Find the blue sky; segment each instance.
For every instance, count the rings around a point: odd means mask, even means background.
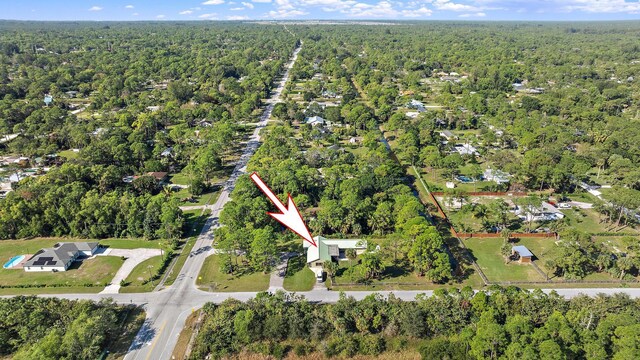
[[[26,20],[239,20],[262,19],[385,19],[424,20],[568,20],[572,21],[587,20],[640,20],[640,0],[411,0],[405,1],[383,0],[189,0],[185,1],[139,0],[0,0],[0,18]]]

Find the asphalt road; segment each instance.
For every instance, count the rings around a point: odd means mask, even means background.
[[[218,218],[221,210],[228,201],[237,179],[246,172],[246,165],[260,144],[259,131],[265,127],[275,104],[279,102],[283,89],[289,77],[289,72],[296,60],[301,47],[300,45],[294,52],[282,79],[267,102],[267,106],[254,132],[247,143],[241,157],[229,179],[225,184],[216,203],[211,206],[212,212],[194,246],[192,256],[188,258],[173,285],[158,292],[126,294],[71,294],[41,295],[70,299],[81,299],[96,300],[111,298],[122,304],[135,304],[145,306],[147,319],[131,345],[125,359],[130,360],[148,359],[159,360],[170,359],[179,335],[183,328],[188,315],[208,302],[219,303],[229,298],[245,301],[256,296],[256,292],[216,293],[200,291],[194,284],[206,257],[213,252],[213,231],[218,225]],[[640,298],[640,288],[627,289],[613,288],[577,288],[575,289],[554,289],[559,294],[569,298],[582,294],[593,296],[604,294],[625,293],[636,298]],[[357,299],[361,299],[373,293],[377,293],[386,296],[393,294],[398,298],[409,301],[414,300],[417,294],[433,295],[433,291],[353,291],[345,293]],[[337,302],[341,293],[322,289],[298,294],[313,302]],[[542,289],[547,293],[554,290]]]
[[[185,263],[173,285],[167,289],[149,294],[131,296],[130,302],[142,302],[146,304],[147,318],[145,323],[131,347],[125,359],[166,359],[170,358],[178,337],[184,325],[186,317],[193,311],[208,301],[215,300],[217,296],[198,290],[195,285],[195,281],[201,269],[206,256],[212,253],[213,243],[213,231],[218,225],[218,217],[225,204],[230,200],[229,196],[235,186],[237,179],[246,172],[247,163],[260,145],[260,132],[266,125],[276,103],[280,102],[281,95],[285,85],[289,78],[289,73],[296,60],[302,46],[298,46],[294,51],[281,80],[267,101],[267,105],[254,131],[248,140],[239,160],[219,196],[216,203],[211,206],[212,212],[194,246],[192,254]],[[245,297],[250,298],[252,294]]]

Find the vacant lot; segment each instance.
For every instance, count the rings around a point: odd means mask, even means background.
[[[220,271],[221,255],[212,255],[206,258],[196,283],[201,289],[206,291],[233,292],[265,291],[268,290],[270,274],[265,274],[261,272],[253,272],[243,267],[234,274],[226,274]],[[239,259],[240,263],[243,260]]]
[[[444,284],[434,284],[430,279],[425,276],[419,276],[411,270],[410,264],[403,259],[394,264],[391,260],[383,262],[385,267],[381,276],[377,279],[372,279],[364,283],[358,283],[357,281],[360,277],[358,273],[359,269],[354,261],[353,265],[348,261],[340,261],[338,270],[335,277],[334,281],[327,279],[327,286],[337,291],[343,290],[430,290],[440,288],[472,286],[477,288],[482,286],[482,282],[480,278],[477,274],[473,274],[468,278],[461,282],[451,282]]]

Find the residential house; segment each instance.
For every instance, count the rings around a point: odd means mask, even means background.
[[[475,155],[475,156],[479,155],[477,149],[473,146],[469,144],[458,144],[454,146],[454,150],[457,152],[461,155]]]
[[[554,206],[546,202],[541,202],[541,206],[537,207],[533,206],[529,206],[528,208],[524,208],[519,206],[516,206],[514,213],[521,219],[525,221],[553,221],[561,219],[565,216],[561,211]]]
[[[520,245],[516,246],[512,246],[512,256],[517,256],[520,263],[531,263],[532,261],[533,255],[529,249],[526,246]]]
[[[202,127],[212,127],[212,123],[206,120],[207,119],[203,119],[196,123],[197,126]]]
[[[78,91],[68,91],[64,93],[66,94],[68,98],[73,98],[77,97]]]
[[[492,169],[488,168],[490,169],[485,170],[483,174],[483,177],[485,181],[490,181],[494,182],[498,184],[502,184],[509,183],[511,175],[505,172],[498,170]]]
[[[53,248],[45,248],[40,250],[29,259],[23,266],[24,270],[28,272],[36,272],[51,271],[49,272],[65,271],[70,267],[73,262],[81,258],[89,257],[95,254],[99,247],[99,244],[95,242],[80,242],[76,243],[56,243]]]
[[[310,124],[312,126],[326,125],[326,120],[319,116],[310,116],[312,117],[307,117],[305,120],[306,124]]]
[[[168,173],[166,172],[149,172],[144,175],[154,177],[158,183],[163,183],[167,182],[168,178]]]
[[[426,111],[426,109],[423,103],[420,101],[413,99],[408,103],[407,102],[406,107],[410,109],[414,109],[418,111],[418,112],[422,112]]]
[[[322,92],[322,97],[325,98],[330,98],[334,99],[336,98],[340,98],[341,96],[334,92],[332,91],[326,90]]]
[[[346,253],[346,249],[355,249],[357,256],[365,252],[367,248],[367,243],[365,240],[355,239],[328,239],[321,236],[315,236],[314,240],[317,246],[313,246],[306,241],[303,241],[303,247],[307,253],[307,264],[311,270],[315,273],[318,281],[322,281],[324,275],[324,271],[322,266],[325,261],[336,261],[347,260]]]
[[[160,155],[162,157],[173,157],[174,153],[173,152],[173,147],[168,147],[162,151]]]
[[[449,130],[444,130],[440,132],[439,135],[449,141],[453,139],[457,139],[457,137]]]

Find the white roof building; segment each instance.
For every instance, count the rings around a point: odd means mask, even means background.
[[[322,117],[318,116],[313,116],[311,117],[307,117],[305,120],[306,123],[312,125],[310,126],[325,125],[326,121]]]
[[[473,146],[469,144],[459,144],[454,146],[455,151],[457,152],[461,155],[479,155],[477,149]]]

